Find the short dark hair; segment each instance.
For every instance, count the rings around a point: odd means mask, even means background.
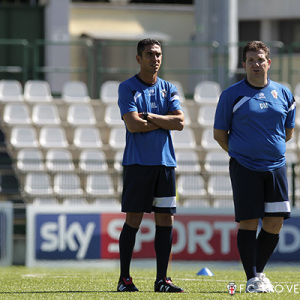
[[[242,61],[245,62],[246,60],[246,56],[247,52],[251,51],[255,51],[256,52],[260,50],[263,50],[265,53],[266,58],[269,59],[270,55],[270,51],[266,44],[260,41],[249,41],[243,48],[242,57]]]
[[[154,39],[147,38],[145,39],[144,39],[138,42],[137,49],[137,54],[140,56],[142,56],[142,53],[145,47],[149,45],[157,45],[161,47],[161,45],[159,41]]]

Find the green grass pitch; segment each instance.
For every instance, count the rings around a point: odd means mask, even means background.
[[[155,263],[147,264],[141,263],[137,265],[133,263],[131,271],[135,283],[140,291],[133,293],[120,293],[116,292],[119,270],[116,262],[113,266],[58,268],[51,267],[45,268],[27,268],[23,266],[0,267],[0,299],[44,299],[118,299],[144,299],[186,299],[190,300],[199,299],[300,299],[300,271],[299,264],[273,264],[267,268],[266,274],[275,286],[276,293],[272,294],[244,294],[245,282],[245,276],[240,264],[234,263],[232,267],[230,263],[218,263],[200,262],[193,262],[171,263],[168,274],[176,285],[184,288],[185,293],[176,294],[154,293],[153,288],[155,276]],[[202,276],[196,275],[202,267],[207,267],[213,272],[215,276]],[[227,288],[228,282],[235,282],[237,287],[236,292],[233,296],[229,295]]]

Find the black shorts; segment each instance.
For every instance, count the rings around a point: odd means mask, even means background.
[[[290,206],[288,196],[288,186],[286,172],[286,165],[273,171],[259,172],[251,170],[239,164],[236,159],[232,158],[230,160],[230,174],[233,192],[235,212],[235,219],[237,222],[244,220],[262,218],[266,216],[280,216],[286,218],[290,218]]]
[[[176,213],[176,188],[175,171],[174,167],[130,165],[128,166],[124,166],[123,175],[122,209],[122,212],[144,212],[151,213],[151,211],[165,213]]]

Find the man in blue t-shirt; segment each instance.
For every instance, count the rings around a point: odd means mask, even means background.
[[[246,44],[243,50],[243,67],[246,72],[246,78],[228,88],[221,94],[216,111],[214,127],[214,138],[230,156],[230,174],[233,192],[235,214],[235,218],[239,225],[237,237],[237,244],[241,260],[247,277],[246,292],[273,292],[274,289],[270,281],[263,272],[264,268],[278,243],[279,235],[284,219],[290,216],[285,158],[286,144],[292,137],[295,125],[295,100],[289,89],[284,86],[269,79],[267,75],[271,64],[268,47],[260,41],[253,41]],[[259,219],[262,219],[262,228],[257,238],[256,236]]]
[[[184,126],[184,116],[180,103],[176,87],[157,76],[162,60],[162,51],[160,43],[156,40],[145,39],[138,42],[136,59],[140,66],[140,72],[127,80],[121,83],[119,87],[119,97],[118,104],[120,108],[121,116],[126,126],[126,144],[123,159],[123,178],[122,211],[126,213],[126,219],[119,238],[120,260],[120,276],[117,291],[122,292],[127,291],[131,292],[138,291],[130,276],[130,264],[135,242],[136,235],[145,212],[150,214],[153,210],[156,227],[155,240],[155,247],[157,268],[156,279],[154,286],[154,292],[183,292],[183,290],[172,283],[171,278],[166,275],[172,243],[172,237],[173,215],[176,211],[175,169],[176,161],[170,130],[182,130]]]

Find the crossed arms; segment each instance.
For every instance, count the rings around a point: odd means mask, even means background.
[[[166,115],[160,115],[152,113],[148,113],[147,121],[143,119],[142,113],[134,112],[129,112],[123,115],[123,120],[125,121],[127,128],[131,133],[140,132],[147,132],[155,130],[161,128],[168,130],[176,130],[181,131],[184,127],[184,113],[180,110],[177,110],[170,112]]]

